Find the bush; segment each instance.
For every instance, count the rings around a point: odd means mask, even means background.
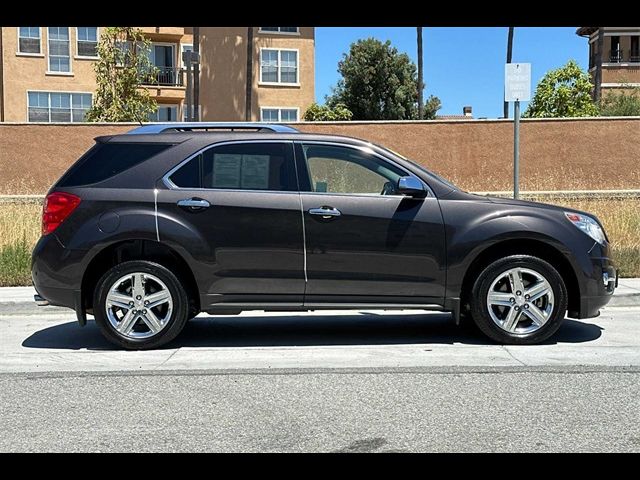
[[[307,121],[351,121],[353,114],[343,103],[338,103],[332,107],[325,105],[318,105],[317,103],[313,103],[308,108],[304,114],[303,119]]]
[[[22,286],[31,284],[31,247],[24,237],[15,243],[0,247],[0,286]]]

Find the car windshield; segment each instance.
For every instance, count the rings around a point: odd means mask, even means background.
[[[400,158],[410,162],[419,168],[419,169],[440,181],[451,188],[457,190],[461,190],[460,188],[448,180],[441,176],[429,170],[416,161],[409,159],[403,155],[387,147],[383,147],[379,145],[375,145],[379,148],[387,151]]]

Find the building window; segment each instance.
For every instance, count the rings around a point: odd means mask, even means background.
[[[193,45],[191,44],[182,44],[181,47],[181,56],[180,60],[182,65],[182,68],[186,70],[187,67],[182,54],[183,54],[188,51],[193,51]]]
[[[630,62],[636,63],[640,63],[640,36],[631,36],[631,45],[630,58]]]
[[[69,27],[48,27],[48,43],[49,47],[48,51],[49,57],[49,72],[71,72],[69,37]]]
[[[298,108],[290,108],[268,107],[265,108],[261,108],[261,121],[274,123],[279,122],[298,122]]]
[[[18,49],[19,53],[34,54],[41,54],[40,27],[19,27],[19,42]]]
[[[620,36],[611,36],[611,43],[610,62],[615,63],[619,63],[623,61],[622,54],[623,53],[620,47]]]
[[[92,99],[92,94],[88,93],[43,92],[28,92],[28,122],[84,122],[87,110],[91,107]]]
[[[260,27],[260,32],[267,33],[278,33],[291,34],[295,34],[299,33],[299,27]]]
[[[261,66],[260,75],[260,83],[273,83],[294,84],[298,84],[298,50],[293,50],[260,49],[260,62]]]
[[[174,122],[178,121],[178,105],[158,105],[158,108],[156,112],[149,114],[149,121],[154,122]]]
[[[80,57],[89,57],[93,58],[97,57],[98,35],[98,27],[77,27],[77,55]]]

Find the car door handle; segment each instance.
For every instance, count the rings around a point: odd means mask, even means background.
[[[333,217],[337,217],[341,216],[341,212],[337,209],[332,207],[326,206],[316,208],[312,208],[308,211],[310,215],[315,215],[320,216],[325,219],[328,219]]]
[[[179,207],[189,209],[187,210],[195,211],[207,208],[211,206],[210,202],[206,200],[199,198],[190,198],[188,199],[183,199],[178,201],[177,204]]]

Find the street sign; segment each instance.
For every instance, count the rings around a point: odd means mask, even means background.
[[[531,63],[510,63],[505,65],[505,101],[509,102],[524,101],[529,101],[531,96]]]

